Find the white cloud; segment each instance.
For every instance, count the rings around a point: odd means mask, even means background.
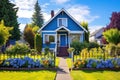
[[[98,16],[93,16],[90,14],[90,10],[88,6],[80,5],[74,5],[68,8],[67,9],[67,10],[76,20],[80,22],[83,21],[88,21],[86,22],[90,23],[96,19],[100,17]]]
[[[70,1],[71,0],[51,0],[51,2],[55,2],[57,4],[63,4]]]
[[[19,7],[19,9],[17,13],[18,17],[21,18],[31,18],[34,10],[34,5],[36,1],[37,0],[9,0],[13,3],[16,4],[17,7]]]
[[[47,8],[47,6],[51,5],[48,3],[46,3],[40,6],[43,8]]]

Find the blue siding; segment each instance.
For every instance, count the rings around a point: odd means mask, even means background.
[[[52,31],[56,30],[58,28],[57,19],[60,18],[67,18],[68,24],[67,28],[72,31],[82,31],[84,30],[80,27],[78,26],[80,25],[76,24],[65,12],[62,16],[62,13],[61,13],[55,17],[52,21],[45,26],[42,30],[46,30],[50,31],[48,30]]]
[[[57,44],[48,44],[50,45],[43,44],[42,48],[43,47],[44,48],[48,47],[51,48],[55,48],[55,45]]]

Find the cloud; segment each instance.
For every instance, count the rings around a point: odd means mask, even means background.
[[[55,2],[57,4],[63,4],[70,1],[71,0],[51,0],[51,2]]]
[[[68,8],[67,9],[67,10],[76,20],[80,22],[83,21],[88,21],[86,22],[90,23],[96,19],[100,17],[98,16],[93,16],[90,14],[90,10],[88,6],[80,5],[74,5]]]
[[[16,4],[17,7],[19,7],[19,9],[17,13],[18,17],[21,18],[31,18],[34,10],[34,7],[36,0],[9,0],[13,3]]]

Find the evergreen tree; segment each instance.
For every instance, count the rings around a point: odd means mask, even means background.
[[[38,0],[37,1],[34,7],[35,12],[34,13],[32,17],[32,22],[33,20],[32,24],[33,26],[37,25],[36,26],[42,27],[44,21],[43,17],[40,6],[39,5]]]
[[[8,0],[0,0],[0,21],[3,20],[4,20],[5,24],[5,26],[13,27],[13,30],[9,32],[11,33],[9,34],[13,35],[9,38],[11,39],[14,39],[19,40],[20,38],[20,34],[19,25],[17,21],[17,14],[16,16],[18,9],[18,7],[17,9],[13,3],[9,3],[11,2]]]
[[[88,23],[83,21],[83,22],[80,23],[81,26],[85,28],[88,32],[85,32],[85,41],[88,42],[89,42],[89,35],[90,33],[88,27]]]

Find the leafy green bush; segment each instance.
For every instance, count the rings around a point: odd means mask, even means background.
[[[94,42],[91,42],[87,45],[89,45],[88,49],[90,50],[92,48],[98,48],[100,46],[98,44]]]
[[[49,51],[49,47],[46,47],[44,50],[46,56],[48,54],[50,50]]]
[[[28,45],[20,43],[16,43],[16,44],[11,46],[6,49],[6,53],[9,54],[26,54],[30,53],[30,47],[29,49]]]
[[[33,44],[35,44],[35,48],[40,54],[42,50],[42,40],[41,35],[37,33],[35,36],[35,41],[34,39],[35,43]]]

